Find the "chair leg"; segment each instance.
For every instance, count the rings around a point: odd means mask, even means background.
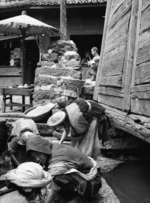
[[[12,95],[10,95],[10,101],[11,107],[10,105],[10,110],[13,110],[12,101]]]
[[[33,105],[33,98],[31,94],[30,96],[30,107],[34,106]]]
[[[6,105],[6,95],[3,95],[3,100],[2,109],[2,113],[5,113]]]
[[[22,99],[22,104],[23,104],[22,108],[22,112],[26,111],[25,110],[25,105],[24,107],[25,103],[25,96],[23,94]]]

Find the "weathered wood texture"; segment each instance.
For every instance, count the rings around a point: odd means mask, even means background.
[[[149,23],[150,21],[150,2],[148,1],[143,1],[142,0],[144,9],[143,12],[141,14],[141,20],[140,33],[138,49],[137,56],[137,63],[136,61],[137,67],[136,72],[135,83],[136,85],[148,83],[150,82],[150,78],[149,73],[150,73],[149,69],[150,65],[150,31],[149,33],[150,27]]]
[[[101,67],[102,62],[103,60],[103,56],[106,39],[106,35],[108,30],[108,25],[110,16],[109,15],[111,10],[112,4],[112,2],[114,1],[110,0],[108,4],[107,3],[106,12],[104,25],[104,29],[102,42],[101,51],[99,63],[99,67]],[[93,98],[96,100],[98,100],[97,87],[99,86],[99,82],[101,78],[102,73],[102,69],[103,68],[98,68],[97,74],[96,79],[97,77],[95,87],[94,94]]]
[[[132,1],[130,0],[121,0],[117,1],[113,0],[108,2],[108,8],[106,14],[107,22],[106,22],[104,27],[105,37],[103,40],[103,45],[102,43],[103,48],[101,54],[101,59],[99,65],[99,69],[96,83],[95,94],[97,94],[98,94],[97,99],[100,102],[105,103],[105,101],[108,105],[123,109],[123,105],[122,103],[124,96],[124,95],[121,91],[123,76],[124,67],[126,51],[127,47],[129,27],[131,15]],[[104,86],[105,86],[112,89],[109,89],[109,90],[105,88],[104,90]],[[103,87],[103,88],[96,88],[98,87]],[[95,95],[93,96],[96,97]]]
[[[131,112],[136,113],[141,115],[150,116],[150,112],[149,108],[150,104],[150,85],[148,85],[150,82],[150,33],[149,34],[150,26],[149,24],[150,20],[150,1],[144,0],[142,0],[142,10],[141,14],[140,31],[139,39],[138,44],[137,57],[136,62],[135,79],[134,83],[136,87],[133,92],[133,88],[131,91]]]
[[[140,0],[135,0],[137,1],[132,1],[132,5],[130,22],[129,27],[128,39],[126,53],[125,61],[124,66],[123,83],[122,87],[125,89],[123,105],[123,110],[125,110],[129,111],[130,109],[131,100],[130,97],[130,88],[134,83],[133,81],[135,76],[136,62],[137,53],[138,43],[139,29],[140,25],[141,13],[141,5]]]
[[[98,102],[105,104],[110,106],[115,107],[119,109],[123,109],[123,105],[122,100],[124,98],[120,97],[109,95],[98,94]]]
[[[126,46],[127,42],[128,33],[129,25],[129,21],[131,10],[131,0],[125,0],[127,1],[122,1],[122,3],[118,4],[118,7],[115,11],[112,7],[111,16],[111,18],[109,18],[108,28],[107,33],[104,51],[103,55],[102,67],[100,85],[115,86],[120,86],[121,88],[122,82],[122,75],[124,63]]]
[[[144,116],[131,114],[129,115],[125,112],[123,112],[121,111],[106,105],[101,104],[104,106],[106,110],[106,113],[111,120],[112,124],[117,128],[122,129],[122,130],[127,132],[149,143],[150,143],[150,118]]]
[[[107,2],[108,8],[106,12],[106,20],[104,28],[105,36],[102,42],[102,47],[95,90],[93,98],[103,105],[106,105],[109,110],[109,117],[111,117],[115,126],[124,130],[138,137],[150,142],[150,121],[149,123],[150,115],[150,44],[150,0],[111,0]],[[145,118],[148,122],[143,121]],[[136,114],[136,120],[135,118],[134,114]]]
[[[60,38],[63,40],[67,40],[67,13],[66,0],[61,0],[60,3]]]

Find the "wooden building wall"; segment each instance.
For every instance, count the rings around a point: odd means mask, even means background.
[[[101,51],[100,60],[95,89],[94,98],[96,100],[108,108],[108,113],[117,127],[127,131],[149,142],[150,142],[150,137],[149,139],[150,132],[149,128],[150,124],[150,62],[150,0],[109,0],[107,4],[106,14],[103,37]]]

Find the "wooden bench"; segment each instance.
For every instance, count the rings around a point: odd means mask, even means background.
[[[22,108],[22,112],[26,111],[25,110],[25,107],[28,107],[29,108],[33,106],[33,93],[34,89],[32,88],[4,88],[2,89],[3,101],[2,108],[2,112],[5,113],[6,109],[6,107],[10,107],[10,110],[13,110],[13,107],[20,107]],[[13,96],[21,96],[22,98],[22,103],[14,102],[13,101]],[[29,104],[26,104],[25,99],[26,96],[29,97]],[[8,99],[8,103],[7,101]]]

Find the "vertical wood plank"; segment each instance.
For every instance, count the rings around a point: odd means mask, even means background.
[[[66,0],[61,0],[60,3],[60,38],[63,40],[67,40],[67,13]]]
[[[140,1],[142,0],[135,0],[137,1],[132,0],[132,4],[131,15],[129,26],[129,32],[127,45],[125,63],[124,62],[124,67],[123,82],[122,87],[125,88],[125,94],[123,104],[123,110],[130,110],[131,101],[130,94],[130,90],[132,78],[132,74],[134,73],[133,69],[134,63],[134,57],[136,57],[136,47],[138,42],[138,38],[137,37],[139,34],[139,27],[138,29],[140,18],[140,9],[141,5]]]
[[[101,77],[102,70],[102,66],[103,56],[105,45],[106,37],[108,29],[108,25],[110,17],[111,10],[112,6],[113,0],[109,0],[108,2],[107,0],[107,5],[106,9],[105,20],[104,27],[103,36],[101,50],[99,63],[98,70],[96,78],[96,82],[95,86],[93,99],[97,101],[98,101],[98,95],[97,88],[99,85]]]
[[[137,69],[136,65],[138,50],[138,46],[140,31],[141,18],[142,8],[142,2],[141,0],[139,1],[138,10],[138,18],[137,22],[136,37],[135,50],[134,57],[133,66],[132,77],[131,82],[131,86],[132,88],[135,84],[136,67]]]

